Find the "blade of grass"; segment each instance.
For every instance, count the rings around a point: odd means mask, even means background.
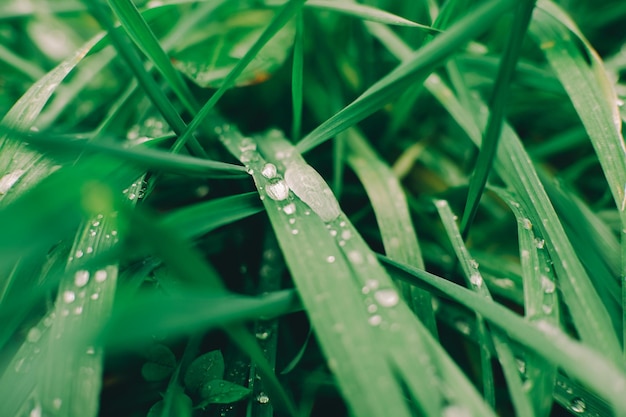
[[[404,91],[411,85],[422,82],[434,68],[451,55],[462,45],[485,31],[493,21],[503,14],[516,3],[510,0],[488,2],[478,8],[427,45],[413,53],[409,58],[373,85],[357,99],[315,129],[297,144],[298,151],[305,152],[309,150],[363,119],[381,108]]]
[[[129,66],[139,83],[154,105],[164,117],[169,125],[179,136],[183,135],[186,125],[172,103],[158,85],[152,76],[145,70],[144,66],[137,53],[130,41],[127,37],[115,29],[103,0],[87,1],[87,6],[94,17],[107,31],[110,40],[120,55]],[[206,153],[194,137],[189,136],[189,145],[191,150],[197,155],[207,157]],[[188,140],[182,141],[178,141],[184,144]]]
[[[305,163],[294,148],[277,131],[271,131],[258,141],[258,146],[276,169],[269,170],[264,158],[256,150],[257,144],[242,136],[228,125],[221,128],[221,140],[232,153],[246,163],[254,178],[299,292],[330,365],[353,412],[357,415],[377,415],[377,410],[399,416],[411,413],[400,396],[404,390],[427,415],[440,415],[444,398],[453,407],[462,407],[482,415],[492,415],[492,411],[484,403],[471,385],[436,342],[400,299],[390,279],[373,259],[372,254],[356,230],[340,210],[329,188]],[[440,380],[442,385],[456,388],[439,391],[433,380]],[[287,180],[281,179],[283,171]]]
[[[108,0],[109,5],[117,16],[121,25],[134,42],[153,63],[158,70],[168,82],[168,85],[175,93],[189,111],[195,111],[199,106],[181,75],[173,66],[170,59],[160,44],[157,38],[132,1],[128,0]]]
[[[491,323],[499,328],[512,339],[542,356],[548,361],[557,365],[572,377],[580,381],[610,403],[616,416],[626,416],[626,399],[623,395],[623,388],[626,384],[626,373],[623,366],[607,357],[602,350],[595,350],[582,343],[574,340],[556,327],[545,321],[531,324],[508,309],[498,304],[433,274],[391,260],[379,254],[379,259],[387,265],[397,277],[419,285],[424,285],[478,313]]]
[[[295,15],[296,27],[294,46],[292,68],[292,80],[291,84],[292,94],[292,109],[293,117],[291,137],[292,141],[297,142],[300,138],[301,133],[303,93],[304,45],[304,23],[302,11],[300,11]]]
[[[288,0],[279,10],[268,26],[246,53],[228,74],[218,89],[202,107],[195,116],[185,131],[179,138],[179,142],[184,144],[188,139],[192,137],[193,132],[201,125],[208,115],[212,112],[215,105],[225,92],[233,86],[237,78],[263,47],[291,18],[299,12],[305,0]]]
[[[621,131],[621,119],[619,113],[617,97],[599,56],[574,24],[561,9],[552,3],[541,1],[539,5],[531,32],[566,90],[590,138],[604,172],[620,216],[622,227],[626,231],[626,149]],[[626,289],[623,285],[622,294],[622,342],[626,341]],[[621,240],[622,244],[622,264],[621,277],[626,276],[626,240],[623,235]],[[586,53],[586,58],[571,39],[572,34],[581,41]],[[592,60],[589,66],[585,58]]]
[[[509,346],[508,338],[503,334],[493,330],[490,335],[482,317],[477,316],[481,357],[483,383],[486,397],[495,405],[493,370],[491,364],[491,357],[488,346],[489,340],[492,340],[505,376],[514,407],[517,415],[528,416],[533,416],[534,412],[529,398],[523,388],[521,379],[517,369],[513,354]],[[482,276],[478,269],[478,264],[468,251],[456,222],[456,218],[446,200],[438,200],[435,204],[464,274],[468,287],[481,296],[488,300],[492,300],[491,293],[485,284]]]
[[[98,35],[90,40],[72,56],[61,63],[39,80],[17,101],[3,118],[0,124],[3,128],[20,131],[26,131],[30,130],[39,114],[58,86],[99,40],[102,35]],[[18,195],[50,173],[51,168],[49,162],[42,160],[41,154],[26,149],[22,143],[13,139],[10,134],[4,132],[0,134],[0,173],[3,177],[3,184],[0,196],[0,200],[10,200],[11,196]]]
[[[564,231],[559,219],[554,210],[531,162],[519,139],[511,128],[505,125],[502,132],[501,143],[497,154],[496,169],[499,175],[521,196],[526,196],[524,200],[533,223],[538,225],[554,264],[566,304],[577,306],[571,310],[575,324],[583,340],[593,346],[607,351],[610,357],[614,359],[620,350],[619,344],[611,327],[611,319],[601,300],[598,296]],[[425,86],[436,99],[440,102],[476,145],[481,144],[481,130],[476,121],[477,117],[484,122],[487,116],[487,110],[484,104],[476,103],[477,115],[472,114],[462,106],[453,93],[438,76],[433,74],[427,80]],[[396,51],[408,49],[398,37],[389,36],[382,40],[386,46],[390,42],[390,51]],[[410,54],[399,59],[410,59]]]
[[[489,117],[480,149],[469,184],[468,194],[460,226],[462,234],[466,239],[476,213],[490,172],[492,168],[498,145],[505,113],[506,103],[509,98],[509,86],[516,67],[523,40],[529,25],[535,5],[535,0],[525,0],[520,2],[516,11],[509,37],[508,43],[500,64],[489,103]]]
[[[528,227],[528,216],[525,209],[513,195],[503,190],[496,189],[497,194],[508,204],[517,219],[520,256],[523,280],[525,317],[531,322],[545,321],[555,326],[559,326],[560,310],[559,301],[554,274],[550,264],[550,258],[544,249],[545,245],[545,240],[535,234],[534,230]],[[528,355],[525,359],[525,375],[529,383],[525,384],[529,397],[533,402],[536,416],[548,416],[552,407],[552,398],[557,370],[555,366],[536,355]]]
[[[413,265],[419,268],[424,268],[424,262],[409,211],[404,191],[400,183],[387,164],[380,159],[359,132],[351,128],[347,133],[347,141],[349,149],[348,162],[359,178],[365,188],[374,210],[387,256],[405,263]],[[408,304],[415,312],[436,339],[437,332],[430,294],[418,289],[400,285],[402,291]]]

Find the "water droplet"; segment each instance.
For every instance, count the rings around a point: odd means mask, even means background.
[[[32,409],[29,414],[29,417],[41,417],[42,415],[42,409],[40,405],[38,405]]]
[[[375,292],[374,297],[379,304],[384,307],[392,307],[398,304],[400,299],[398,294],[396,290],[389,288],[391,289],[383,289]]]
[[[292,229],[291,233],[294,235],[298,234],[299,232],[299,230],[297,229]]]
[[[522,219],[522,224],[523,228],[527,230],[531,230],[532,228],[532,224],[530,220],[526,218]]]
[[[86,253],[88,254],[93,252],[94,251],[93,247],[90,246],[86,248]]]
[[[362,294],[367,294],[371,291],[377,290],[379,286],[379,282],[376,280],[371,279],[366,281],[365,285],[362,289]]]
[[[100,221],[97,220],[93,222],[92,225],[94,227],[98,227],[100,225]]]
[[[244,138],[240,141],[239,145],[239,149],[241,152],[254,151],[258,148],[255,142],[250,138]]]
[[[616,100],[616,104],[618,107],[622,107],[624,104],[624,100],[623,100],[619,98]]]
[[[551,294],[555,292],[556,287],[555,283],[546,276],[541,275],[541,284],[543,291],[547,294]]]
[[[83,310],[83,306],[79,306],[74,309],[74,314],[78,315],[82,314]]]
[[[89,297],[93,300],[97,300],[99,297],[99,293],[94,293]]]
[[[530,256],[530,252],[527,250],[525,249],[521,251],[521,257],[524,259],[528,259]]]
[[[374,313],[378,310],[378,306],[375,304],[371,304],[367,306],[367,310],[368,312],[373,314]]]
[[[296,207],[294,203],[291,203],[283,207],[283,210],[285,214],[290,215],[294,214],[296,211]]]
[[[337,235],[337,230],[333,229],[330,229],[329,232],[330,235],[334,237]]]
[[[544,314],[548,314],[552,313],[553,309],[553,306],[550,304],[543,304],[542,306],[542,310]]]
[[[100,283],[104,282],[107,278],[107,271],[105,270],[97,270],[95,274],[95,281]]]
[[[277,201],[281,201],[287,199],[289,192],[289,187],[285,181],[281,179],[274,179],[268,183],[265,189],[268,196],[273,200]]]
[[[328,263],[332,263],[335,262],[335,257],[331,255],[332,256],[328,256],[326,259],[326,260]]]
[[[462,405],[453,404],[451,405],[447,405],[442,411],[442,417],[472,417],[472,414],[470,410]]]
[[[268,395],[264,393],[260,393],[257,397],[256,399],[258,403],[262,404],[266,404],[269,403],[270,399]]]
[[[349,240],[351,238],[351,234],[350,230],[343,230],[341,234],[341,238],[345,240]]]
[[[85,352],[85,353],[89,355],[94,355],[95,353],[95,348],[92,346],[88,346]]]
[[[295,218],[290,218],[288,222],[290,223],[288,224],[293,224],[291,225],[295,224],[296,220]]]
[[[362,264],[364,260],[363,256],[359,251],[353,250],[348,253],[348,258],[352,263],[357,264]]]
[[[63,299],[65,303],[72,303],[75,299],[75,293],[72,291],[65,291],[63,294]]]
[[[471,284],[476,285],[474,286],[480,287],[483,283],[483,279],[481,275],[477,273],[474,273],[470,275],[470,280]]]
[[[33,343],[37,342],[40,338],[41,336],[41,332],[38,328],[34,327],[30,329],[27,335],[27,340],[32,343]]]
[[[545,245],[545,239],[535,238],[535,246],[539,249],[543,249]]]
[[[88,283],[89,279],[89,272],[86,270],[80,270],[75,273],[75,277],[74,282],[76,286],[80,288],[84,286]]]
[[[437,207],[442,208],[446,207],[448,204],[446,200],[437,200],[435,204],[436,204]]]
[[[571,410],[577,413],[584,413],[586,410],[586,404],[582,398],[577,397],[573,399],[572,399],[569,406]]]
[[[477,269],[478,269],[479,265],[479,263],[474,259],[470,259],[469,262],[469,264],[472,268]]]
[[[285,173],[285,179],[289,187],[292,191],[316,213],[324,222],[329,222],[337,218],[341,213],[338,203],[331,191],[319,173],[310,166],[305,164],[296,162],[289,165]]]
[[[373,315],[368,319],[368,323],[373,326],[377,326],[381,324],[382,320],[382,317],[379,315]]]
[[[255,335],[258,340],[267,340],[269,337],[271,333],[272,332],[266,331],[260,331],[255,333]]]
[[[77,250],[75,253],[75,257],[77,258],[81,258],[84,254],[82,250]]]
[[[271,163],[266,163],[263,167],[261,171],[261,174],[265,177],[269,179],[275,177],[277,173],[277,169],[275,165]]]
[[[57,410],[58,410],[61,408],[62,404],[62,399],[60,398],[54,398],[52,401],[52,407]]]

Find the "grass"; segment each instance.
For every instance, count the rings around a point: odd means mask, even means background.
[[[0,4],[0,115],[0,388],[2,416],[380,416],[626,416],[624,349],[626,334],[626,149],[621,131],[626,95],[623,23],[626,9],[616,0],[599,7],[587,0],[560,1],[348,1],[40,1],[35,8],[14,0]]]

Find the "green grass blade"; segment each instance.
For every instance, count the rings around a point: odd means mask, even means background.
[[[470,180],[468,194],[460,226],[463,236],[467,237],[470,228],[477,211],[489,174],[492,168],[498,145],[505,113],[506,103],[509,98],[509,87],[521,49],[523,40],[528,28],[535,5],[535,0],[524,0],[519,5],[514,18],[507,47],[502,58],[489,103],[490,112],[480,150],[475,164],[473,173]]]
[[[513,195],[503,190],[496,190],[498,194],[509,206],[515,215],[518,225],[518,234],[523,281],[525,317],[532,322],[545,321],[555,326],[559,326],[560,310],[559,299],[554,274],[550,264],[550,259],[545,250],[545,240],[535,234],[534,228],[529,228],[528,217],[526,210]],[[529,354],[524,358],[525,364],[525,376],[529,382],[525,384],[529,397],[533,402],[536,416],[548,416],[552,407],[552,398],[557,370],[555,366],[535,355]]]
[[[599,56],[568,16],[553,3],[542,1],[536,15],[532,32],[537,42],[543,50],[548,61],[567,92],[591,140],[607,180],[620,216],[622,228],[626,227],[626,149],[621,131],[621,118],[619,113],[617,97]],[[622,339],[626,341],[626,291],[623,287],[622,303],[623,321]],[[621,275],[625,276],[626,266],[626,239],[622,238],[622,268]],[[582,52],[571,40],[572,34],[582,42],[586,56]],[[586,58],[591,61],[591,65],[587,64]]]
[[[373,257],[372,253],[340,209],[327,185],[305,163],[294,148],[275,130],[260,138],[257,144],[235,132],[231,126],[223,126],[222,141],[231,152],[246,163],[252,173],[305,307],[334,374],[354,415],[365,416],[390,413],[396,416],[411,415],[410,409],[399,396],[406,387],[407,393],[427,415],[439,415],[446,401],[454,407],[463,407],[481,415],[493,414],[435,341],[400,299],[391,280]],[[433,378],[440,379],[445,386],[456,386],[451,390],[440,390],[432,384]],[[426,362],[440,365],[433,368],[419,365]],[[266,164],[264,157],[270,159],[272,165]],[[259,146],[263,156],[257,152]]]
[[[348,162],[359,178],[365,188],[375,213],[387,256],[405,263],[413,265],[419,268],[424,268],[424,262],[410,215],[404,191],[400,183],[387,164],[380,159],[371,148],[361,134],[355,130],[347,130],[347,143],[349,148]],[[436,339],[437,331],[430,295],[416,288],[401,286],[402,291],[408,303]]]
[[[109,5],[119,19],[122,26],[134,42],[154,64],[158,70],[168,82],[169,87],[174,91],[176,95],[183,103],[188,110],[193,112],[199,107],[195,99],[188,88],[179,72],[174,68],[169,57],[159,43],[157,38],[132,1],[128,0],[109,0]]]
[[[325,0],[307,0],[306,7],[322,10],[333,11],[367,21],[380,23],[388,25],[392,25],[409,27],[421,29],[429,33],[436,34],[441,32],[437,29],[426,25],[420,24],[372,6],[350,2],[340,2]]]
[[[440,64],[466,42],[481,34],[491,23],[515,4],[516,2],[505,0],[486,3],[464,18],[434,40],[415,52],[405,61],[373,85],[369,89],[353,102],[319,126],[298,143],[298,148],[301,152],[305,152],[365,118],[381,108],[393,99],[397,97],[411,85],[422,82],[434,68]]]
[[[98,0],[93,2],[87,2],[90,11],[100,24],[107,30],[110,41],[115,47],[118,52],[128,65],[145,92],[173,130],[179,135],[183,135],[186,125],[172,103],[158,85],[154,79],[146,70],[136,51],[128,38],[117,30],[114,26],[104,4],[102,4],[102,0]],[[189,141],[190,149],[199,156],[206,156],[206,153],[199,144],[195,138]],[[178,140],[182,143],[186,143],[186,141]]]
[[[102,36],[96,36],[89,41],[72,56],[61,63],[37,82],[17,101],[3,118],[0,126],[11,130],[26,131],[30,130],[45,105],[57,87],[99,40]],[[5,200],[8,195],[17,195],[50,173],[50,162],[42,160],[40,153],[26,149],[22,143],[13,139],[9,133],[3,131],[0,135],[0,173],[3,177],[0,199]]]
[[[483,297],[433,274],[393,261],[381,255],[379,257],[398,277],[433,290],[477,312],[494,325],[498,327],[513,340],[530,349],[561,368],[572,377],[580,381],[611,404],[616,416],[626,416],[626,399],[623,395],[622,387],[626,385],[626,373],[623,366],[613,361],[600,352],[572,339],[558,328],[545,321],[531,324],[508,309],[492,301],[487,301]]]
[[[491,294],[478,268],[478,264],[468,251],[456,222],[456,217],[452,212],[447,200],[438,200],[435,204],[464,274],[468,287],[487,300],[492,300]],[[499,332],[492,332],[491,337],[506,379],[509,390],[517,415],[526,416],[533,416],[534,412],[527,394],[522,387],[522,382],[507,337]],[[493,371],[491,365],[491,357],[488,346],[489,334],[487,329],[484,325],[483,318],[478,316],[479,337],[484,387],[487,398],[494,395]]]
[[[193,239],[209,232],[219,227],[250,216],[262,211],[262,206],[260,205],[257,193],[252,192],[212,200],[205,202],[192,205],[175,211],[169,214],[162,219],[162,223],[167,226],[178,231],[180,235],[188,239]]]
[[[237,78],[263,47],[293,16],[297,14],[305,0],[288,0],[279,10],[268,26],[237,64],[228,74],[218,89],[202,107],[198,112],[185,131],[178,140],[183,144],[203,122],[212,111],[215,105],[225,92],[233,86]]]
[[[295,34],[292,67],[292,80],[291,84],[292,92],[292,108],[293,118],[291,136],[292,141],[297,142],[300,138],[302,121],[303,89],[304,54],[304,24],[302,12],[301,11],[296,14],[295,20],[296,22],[296,30]]]

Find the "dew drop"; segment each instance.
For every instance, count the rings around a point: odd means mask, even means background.
[[[550,304],[543,304],[542,306],[542,310],[544,314],[548,314],[552,313],[553,309],[553,306]]]
[[[60,398],[54,398],[52,401],[52,407],[57,410],[58,410],[61,408],[62,404],[62,399]]]
[[[75,253],[75,257],[77,258],[81,258],[84,254],[82,250],[77,250]]]
[[[239,149],[241,152],[245,152],[254,151],[258,148],[255,142],[250,138],[244,138],[240,141],[239,145]]]
[[[541,278],[541,284],[543,291],[547,294],[551,294],[555,292],[556,286],[554,282],[547,277],[542,275]]]
[[[92,225],[93,227],[97,227],[100,226],[100,221],[97,220],[93,222]]]
[[[335,257],[331,255],[326,258],[326,260],[328,263],[332,263],[336,261]]]
[[[531,230],[532,228],[532,224],[530,220],[526,218],[522,219],[522,224],[523,228],[527,230]]]
[[[382,317],[379,315],[373,315],[368,319],[368,323],[373,326],[377,326],[381,324],[382,320]]]
[[[40,405],[38,405],[32,409],[29,414],[29,417],[41,417],[42,415],[42,409]]]
[[[483,281],[483,279],[481,275],[477,273],[474,273],[470,275],[470,280],[471,284],[475,285],[475,286],[479,287],[482,285]]]
[[[586,410],[586,404],[582,398],[577,397],[573,399],[572,399],[569,405],[569,407],[573,412],[578,413],[584,413]]]
[[[291,233],[294,235],[297,235],[299,232],[299,230],[297,229],[292,229]]]
[[[378,306],[375,304],[371,304],[367,306],[367,310],[368,312],[373,314],[374,313],[378,310]]]
[[[63,294],[63,301],[66,303],[71,303],[76,300],[75,299],[76,297],[74,292],[72,291],[65,291]]]
[[[371,279],[366,281],[365,285],[362,289],[362,294],[367,294],[379,288],[379,282],[376,280]]]
[[[389,288],[391,289],[383,289],[375,292],[374,297],[379,304],[384,307],[392,307],[398,304],[400,298],[396,290]]]
[[[304,202],[325,222],[329,222],[339,217],[341,211],[336,199],[319,173],[309,165],[298,163],[292,163],[287,169],[285,173],[285,180],[293,192]]]
[[[27,335],[27,340],[32,343],[33,343],[37,342],[40,338],[41,336],[41,332],[38,328],[34,327],[30,329]]]
[[[337,234],[337,230],[333,229],[330,229],[329,232],[331,236],[335,237]]]
[[[90,299],[95,300],[97,300],[99,297],[99,293],[93,293],[92,295],[91,293]]]
[[[75,273],[75,277],[74,282],[76,286],[80,288],[84,286],[88,283],[89,279],[89,272],[86,270],[80,270]]]
[[[348,230],[343,230],[341,234],[341,238],[345,240],[349,240],[351,237],[351,232]]]
[[[264,393],[260,393],[256,398],[257,402],[261,404],[265,404],[269,403],[270,399],[268,395]]]
[[[20,178],[24,174],[25,170],[18,169],[14,171],[3,176],[0,180],[0,194],[6,194],[10,189]]]
[[[83,310],[83,307],[81,306],[79,306],[74,309],[74,314],[78,315],[82,314]]]
[[[95,278],[96,282],[102,283],[103,282],[107,279],[107,274],[106,270],[98,270],[95,274]]]
[[[291,203],[283,207],[283,210],[285,214],[290,215],[294,214],[296,211],[296,207],[294,203]]]
[[[289,187],[285,181],[281,179],[275,180],[269,182],[265,189],[268,196],[273,200],[277,201],[281,201],[287,199],[289,192]]]
[[[543,249],[545,245],[545,239],[535,238],[535,246],[539,249]]]
[[[255,334],[255,335],[258,340],[267,340],[269,337],[271,333],[272,332],[266,331],[260,331]]]
[[[470,410],[464,406],[453,404],[454,405],[449,405],[445,407],[442,411],[442,417],[472,417],[472,414]]]
[[[269,179],[275,177],[277,173],[277,169],[275,165],[271,163],[266,163],[263,167],[261,171],[261,174],[265,177]]]
[[[362,264],[364,261],[363,255],[358,251],[354,250],[348,253],[348,258],[352,263],[357,264]]]
[[[477,269],[478,269],[479,265],[479,263],[474,259],[470,259],[469,262],[469,264],[472,268]]]
[[[291,225],[295,224],[296,220],[295,218],[290,218],[288,222],[290,223],[288,224],[293,224]]]

